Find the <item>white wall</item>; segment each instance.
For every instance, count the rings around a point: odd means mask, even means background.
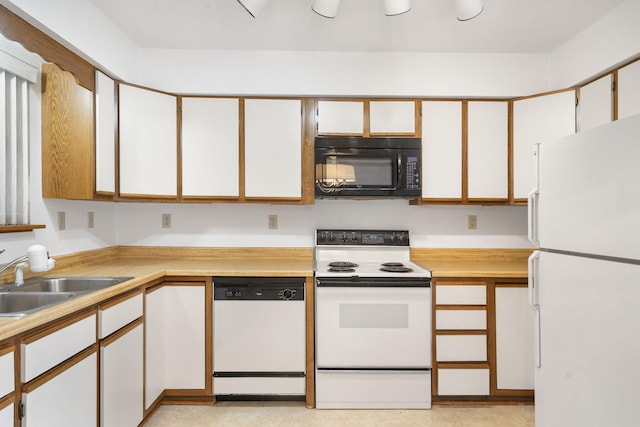
[[[592,77],[640,55],[640,25],[638,21],[640,14],[640,0],[628,0],[597,21],[592,25],[553,51],[550,56],[550,86],[557,88],[568,87],[585,81]]]
[[[278,51],[168,50],[146,49],[140,53],[140,81],[149,86],[176,93],[191,94],[264,94],[287,95],[453,97],[512,97],[547,91],[547,55],[525,54],[485,54],[325,52]]]
[[[124,245],[201,246],[242,247],[246,246],[269,247],[312,247],[315,228],[340,228],[407,229],[411,231],[412,247],[531,247],[526,238],[527,219],[525,207],[410,206],[406,200],[357,201],[353,200],[318,200],[315,205],[293,206],[282,205],[236,204],[188,205],[172,204],[138,204],[122,203],[117,205],[118,223],[118,243]],[[172,217],[172,229],[164,229],[160,226],[162,213],[170,213]],[[478,230],[467,230],[467,218],[469,214],[477,215]],[[268,230],[268,218],[270,214],[278,215],[278,230]]]

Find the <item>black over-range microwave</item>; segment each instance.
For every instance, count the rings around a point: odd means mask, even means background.
[[[315,198],[354,198],[391,197],[406,198],[419,197],[421,193],[421,138],[381,137],[315,137]]]

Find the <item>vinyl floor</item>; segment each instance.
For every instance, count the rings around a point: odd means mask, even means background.
[[[286,427],[290,426],[311,427],[340,427],[344,426],[355,427],[384,427],[391,426],[406,427],[419,426],[452,427],[534,427],[534,407],[530,405],[471,405],[467,406],[447,405],[435,405],[429,410],[328,410],[306,409],[303,402],[220,402],[212,406],[191,406],[169,405],[162,406],[149,418],[143,427],[189,427],[222,426],[245,427]]]

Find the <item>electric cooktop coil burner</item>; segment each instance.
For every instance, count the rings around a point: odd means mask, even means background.
[[[336,261],[337,262],[332,262],[328,263],[329,267],[346,268],[351,268],[358,267],[358,264],[352,262]]]
[[[405,273],[414,272],[412,271],[414,270],[409,267],[405,266],[401,263],[395,263],[392,262],[388,263],[384,263],[379,269],[379,270],[384,272],[399,273]]]
[[[331,262],[328,264],[330,268],[327,270],[330,272],[348,273],[355,272],[355,267],[358,267],[358,264],[351,262],[338,261],[334,262]]]

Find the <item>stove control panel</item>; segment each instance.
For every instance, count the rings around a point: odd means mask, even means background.
[[[409,246],[409,232],[405,230],[334,230],[336,229],[327,230],[322,229],[316,231],[316,246],[344,245],[353,246]]]

